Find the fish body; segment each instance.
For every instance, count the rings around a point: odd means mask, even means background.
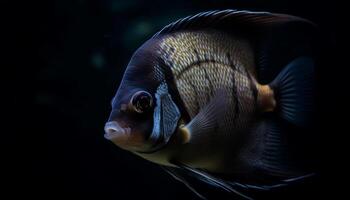
[[[189,145],[184,145],[181,151],[190,153],[180,153],[176,156],[185,160],[181,161],[196,166],[200,166],[204,165],[208,168],[214,169],[220,166],[224,166],[230,169],[233,167],[222,163],[232,162],[234,155],[234,151],[228,151],[237,141],[233,133],[241,130],[247,127],[256,114],[257,90],[257,86],[253,74],[255,74],[253,59],[253,52],[248,41],[241,40],[220,32],[213,31],[206,31],[180,32],[161,38],[159,55],[169,67],[174,78],[173,83],[178,91],[186,111],[192,120],[220,91],[226,94],[222,97],[227,99],[225,107],[227,108],[215,131],[205,134],[200,134],[191,137]]]
[[[239,182],[259,185],[272,182],[305,175],[308,171],[301,167],[298,156],[293,155],[294,144],[290,142],[289,136],[295,127],[309,127],[312,116],[313,76],[314,64],[304,40],[298,35],[292,45],[274,46],[270,36],[279,31],[278,27],[291,24],[292,29],[299,26],[304,27],[313,26],[307,21],[293,16],[265,13],[256,13],[244,11],[225,10],[201,13],[178,21],[166,27],[140,47],[132,57],[116,95],[112,102],[112,111],[105,128],[105,137],[120,147],[151,161],[165,166],[168,172],[188,185],[187,180],[178,170],[182,170],[209,184],[221,188],[231,188],[233,193],[239,193],[232,184],[227,186],[217,175],[223,175]]]

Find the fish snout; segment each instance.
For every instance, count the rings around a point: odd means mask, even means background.
[[[118,122],[114,121],[110,121],[106,123],[104,128],[105,132],[104,137],[112,142],[119,147],[125,150],[132,151],[143,151],[147,146],[144,139],[142,132],[138,132],[134,130],[132,133],[130,127],[122,127]]]
[[[109,140],[110,140],[118,145],[120,143],[125,142],[128,138],[130,134],[130,128],[124,128],[119,125],[118,122],[114,121],[110,121],[105,124],[104,130],[105,132],[104,137]]]

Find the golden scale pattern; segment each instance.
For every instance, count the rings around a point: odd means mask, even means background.
[[[224,134],[228,134],[234,127],[244,126],[249,116],[254,110],[254,100],[247,71],[254,77],[255,74],[252,50],[248,42],[240,39],[237,39],[225,33],[213,30],[206,31],[187,31],[173,33],[164,37],[160,45],[160,51],[158,52],[166,64],[171,67],[178,90],[188,112],[191,118],[192,118],[206,105],[219,89],[224,90],[229,99],[228,109],[224,118],[218,126],[223,129]],[[235,104],[238,99],[239,116],[235,116]],[[234,88],[237,92],[237,99],[234,95]],[[236,67],[236,71],[232,67],[232,63]],[[232,122],[237,117],[235,123]]]

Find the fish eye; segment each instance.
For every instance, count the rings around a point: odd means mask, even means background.
[[[138,113],[143,113],[147,111],[152,107],[153,103],[153,99],[150,93],[149,93],[145,91],[137,91],[132,97],[129,104],[131,109]]]

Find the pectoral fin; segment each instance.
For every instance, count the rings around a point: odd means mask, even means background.
[[[182,126],[179,127],[180,133],[181,134],[183,139],[183,143],[186,143],[190,142],[191,138],[194,137],[199,134],[203,134],[211,132],[218,128],[218,123],[220,119],[222,119],[225,114],[225,109],[228,104],[228,96],[224,93],[225,92],[220,90],[203,109],[201,109],[197,115],[186,125]]]

